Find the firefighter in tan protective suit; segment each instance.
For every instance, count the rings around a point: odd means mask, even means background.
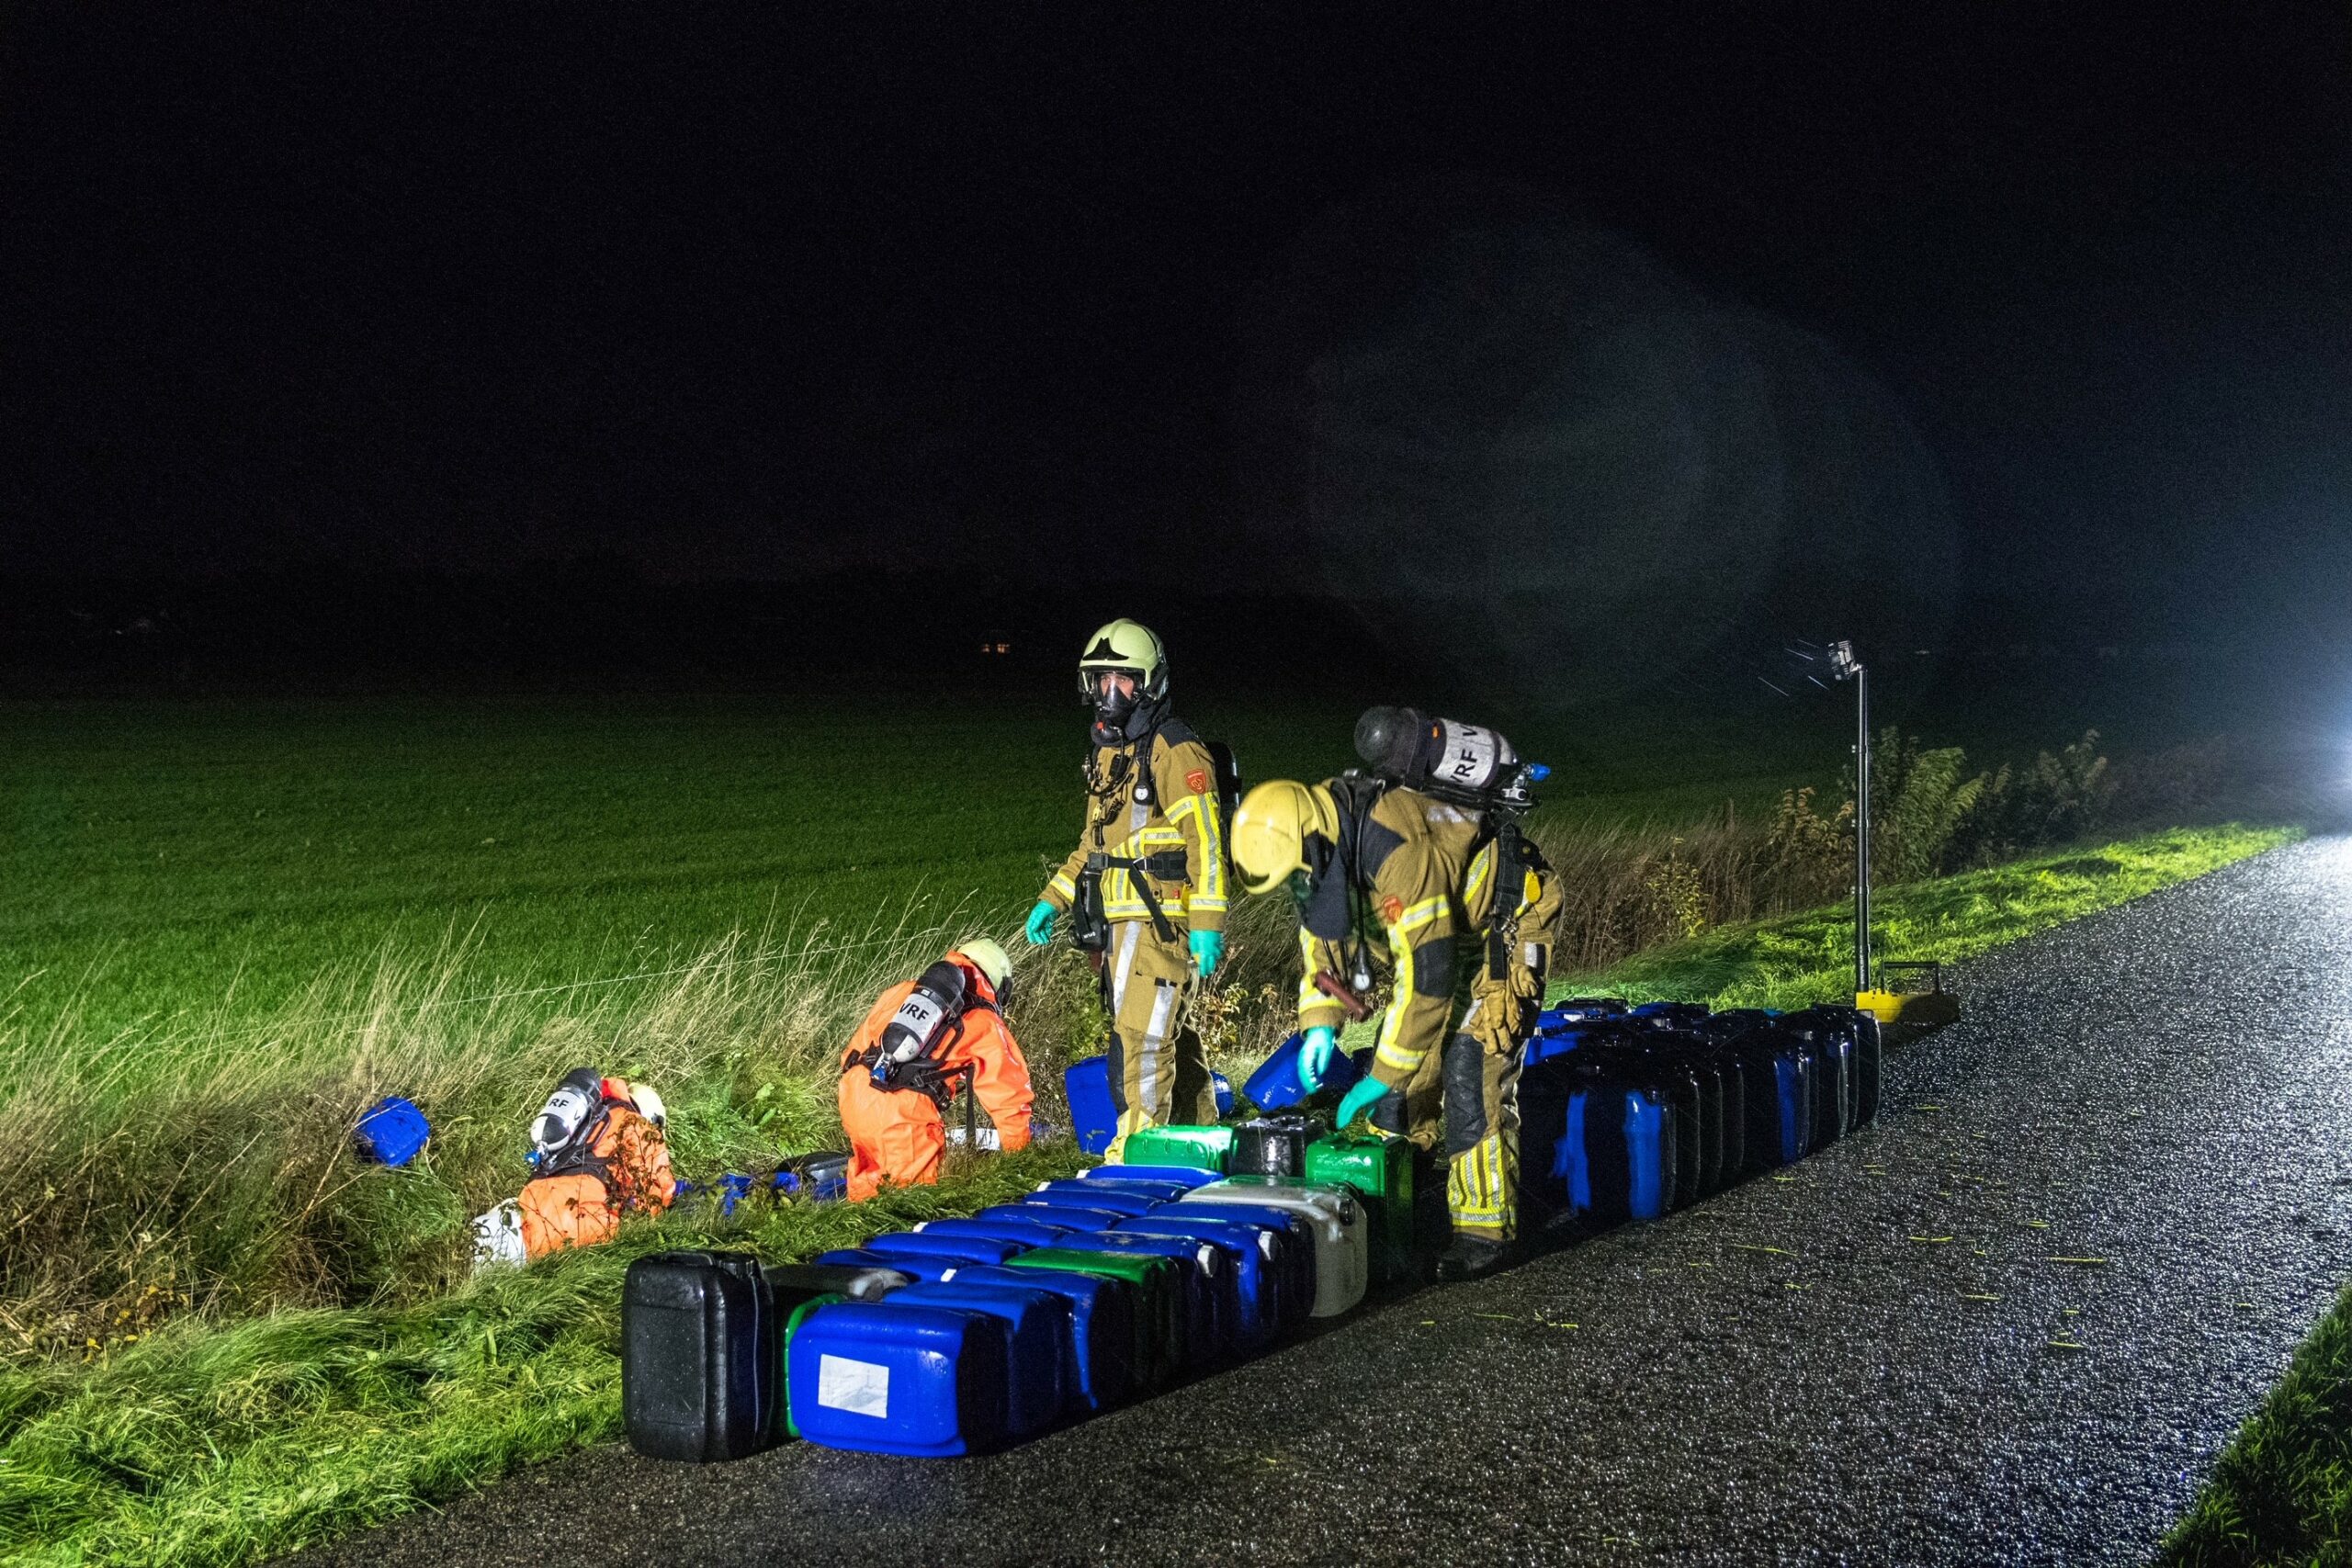
[[[1521,1048],[1540,1010],[1561,893],[1536,847],[1520,836],[1513,815],[1446,799],[1391,781],[1350,774],[1315,785],[1272,780],[1248,793],[1233,824],[1235,866],[1251,894],[1289,886],[1300,906],[1303,971],[1297,1016],[1306,1036],[1301,1072],[1319,1081],[1336,1048],[1336,1031],[1381,969],[1389,973],[1394,994],[1379,1025],[1373,1070],[1341,1102],[1339,1126],[1371,1110],[1374,1124],[1433,1151],[1442,1135],[1450,1161],[1447,1188],[1453,1241],[1438,1261],[1441,1279],[1472,1279],[1503,1266],[1515,1239],[1519,1127],[1516,1097]]]
[[[1028,941],[1043,945],[1067,913],[1071,941],[1094,956],[1113,1024],[1108,1076],[1118,1117],[1109,1157],[1116,1160],[1127,1134],[1148,1125],[1215,1121],[1214,1095],[1203,1042],[1183,1015],[1192,984],[1213,974],[1222,956],[1227,871],[1216,761],[1209,747],[1169,710],[1169,664],[1158,636],[1132,620],[1119,619],[1101,627],[1087,643],[1080,663],[1080,694],[1093,707],[1081,840],[1042,892],[1025,925]]]

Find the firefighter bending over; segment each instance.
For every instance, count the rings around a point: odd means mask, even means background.
[[[1502,1266],[1515,1239],[1519,1130],[1516,1093],[1521,1048],[1540,1010],[1560,895],[1547,864],[1516,827],[1535,769],[1522,767],[1499,735],[1399,709],[1373,709],[1358,729],[1358,747],[1381,773],[1347,774],[1315,784],[1272,780],[1249,792],[1234,819],[1236,869],[1252,895],[1288,886],[1300,908],[1304,969],[1298,1006],[1302,1075],[1318,1083],[1335,1051],[1337,1029],[1385,969],[1394,996],[1379,1025],[1373,1071],[1341,1102],[1340,1126],[1369,1109],[1374,1124],[1432,1151],[1442,1134],[1450,1162],[1447,1189],[1453,1240],[1438,1262],[1441,1279],[1473,1279]]]
[[[1001,1011],[1011,992],[1010,962],[1001,945],[979,937],[961,944],[917,978],[887,988],[857,1029],[844,1055],[838,1093],[841,1118],[852,1146],[846,1196],[854,1201],[870,1198],[884,1185],[936,1184],[946,1135],[942,1113],[965,1084],[995,1125],[998,1148],[1012,1153],[1028,1145],[1033,1092],[1026,1062]]]
[[[1130,619],[1102,626],[1089,641],[1080,662],[1080,695],[1093,706],[1081,840],[1042,892],[1027,920],[1027,940],[1042,946],[1067,912],[1071,941],[1094,957],[1113,1025],[1108,1077],[1118,1118],[1108,1157],[1117,1160],[1127,1134],[1148,1125],[1216,1121],[1212,1084],[1203,1042],[1182,1015],[1193,978],[1212,976],[1223,953],[1227,866],[1220,764],[1211,747],[1169,710],[1169,664],[1158,636]]]

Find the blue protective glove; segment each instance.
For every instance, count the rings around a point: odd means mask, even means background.
[[[1039,899],[1029,913],[1025,927],[1025,936],[1032,945],[1045,945],[1052,940],[1053,929],[1059,912],[1050,900]]]
[[[1224,942],[1223,932],[1216,931],[1193,930],[1189,934],[1190,952],[1199,976],[1204,979],[1212,976],[1221,962]]]
[[[1298,1057],[1298,1076],[1303,1086],[1311,1092],[1320,1088],[1336,1052],[1337,1039],[1335,1029],[1326,1026],[1314,1026],[1304,1031],[1301,1049]]]
[[[1348,1127],[1360,1116],[1369,1111],[1391,1089],[1368,1074],[1351,1088],[1342,1100],[1335,1120],[1335,1127],[1340,1129]]]

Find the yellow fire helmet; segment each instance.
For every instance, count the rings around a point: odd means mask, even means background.
[[[1156,634],[1139,623],[1123,616],[1099,628],[1088,640],[1079,664],[1079,686],[1081,696],[1090,702],[1095,700],[1095,675],[1105,671],[1128,672],[1136,678],[1138,698],[1148,703],[1164,695],[1168,690],[1169,669],[1163,645]]]
[[[1337,806],[1330,790],[1323,784],[1309,785],[1289,780],[1270,780],[1252,788],[1244,796],[1235,813],[1229,837],[1230,854],[1250,894],[1265,894],[1281,886],[1294,873],[1309,868],[1305,845],[1310,834],[1336,842],[1339,827]]]
[[[989,982],[991,990],[1001,996],[1012,967],[1010,957],[1003,947],[994,940],[981,935],[958,943],[955,950],[979,970]]]

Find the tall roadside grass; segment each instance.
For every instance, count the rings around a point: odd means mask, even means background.
[[[896,917],[853,928],[821,921],[736,934],[662,968],[558,983],[482,988],[479,930],[426,948],[389,946],[363,964],[318,976],[279,1009],[186,1013],[93,1043],[67,1012],[37,1025],[0,1010],[0,1354],[102,1357],[186,1312],[222,1319],[278,1308],[429,1300],[465,1278],[470,1217],[517,1190],[526,1120],[560,1074],[582,1063],[660,1086],[671,1106],[673,1156],[682,1175],[699,1179],[839,1143],[832,1092],[837,1051],[875,995],[977,929],[957,910],[942,921],[911,906]],[[1557,972],[1595,975],[1641,953],[1826,905],[1850,885],[1852,802],[1816,810],[1814,791],[1791,791],[1769,819],[1720,817],[1672,829],[1536,818],[1532,829],[1566,894],[1555,941]],[[2091,737],[2024,770],[1968,777],[1957,750],[1929,750],[1890,734],[1880,817],[1895,877],[2013,854],[2021,838],[2078,830],[2109,810],[2116,788]],[[1214,1061],[1238,1082],[1290,1026],[1296,977],[1293,918],[1285,899],[1245,899],[1233,913],[1227,966],[1193,1005]],[[1040,953],[998,931],[1022,963],[1012,1018],[1040,1080],[1042,1114],[1061,1122],[1060,1067],[1100,1046],[1105,1031],[1091,970],[1062,946]],[[392,1173],[353,1159],[348,1130],[384,1094],[415,1100],[437,1129],[421,1168]],[[1916,955],[1931,956],[1890,922],[1887,937]]]
[[[662,1087],[671,1106],[673,1160],[689,1178],[775,1163],[780,1152],[839,1145],[831,1093],[835,1053],[877,993],[974,931],[965,923],[926,925],[907,919],[858,931],[823,926],[725,941],[693,960],[650,975],[463,995],[467,942],[422,953],[387,951],[363,970],[322,977],[292,1004],[263,1020],[201,1031],[129,1033],[90,1049],[61,1024],[40,1036],[0,1035],[0,1335],[17,1353],[98,1354],[189,1310],[218,1319],[277,1307],[429,1298],[451,1289],[466,1273],[469,1217],[517,1190],[526,1122],[557,1077],[580,1063]],[[433,1118],[435,1139],[416,1167],[393,1172],[354,1159],[349,1132],[365,1109],[388,1093],[413,1099]],[[1032,961],[1041,983],[1013,1010],[1025,1037],[1046,1044],[1069,1032],[1049,1010],[1070,1007],[1080,987],[1052,981],[1053,961]]]
[[[488,1483],[516,1467],[618,1435],[620,1279],[631,1258],[668,1246],[751,1246],[771,1259],[796,1259],[930,1218],[1011,1200],[1041,1179],[1069,1174],[1083,1162],[1066,1142],[997,1159],[964,1161],[942,1187],[896,1190],[861,1205],[786,1202],[726,1224],[707,1211],[627,1226],[614,1244],[491,1274],[445,1294],[402,1305],[287,1310],[225,1325],[190,1316],[87,1366],[51,1360],[0,1368],[0,1561],[17,1568],[120,1563],[125,1568],[209,1568],[259,1561]]]

